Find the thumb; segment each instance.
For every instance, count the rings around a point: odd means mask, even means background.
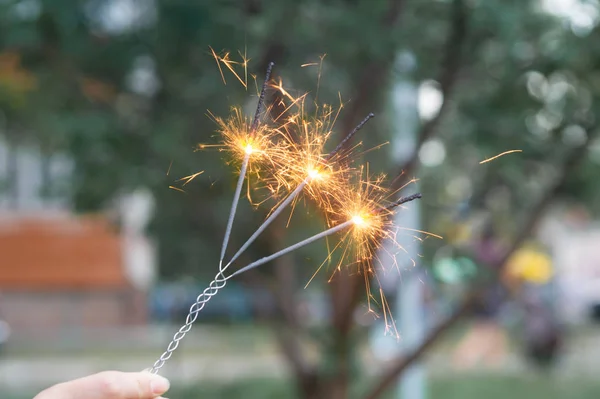
[[[107,371],[64,383],[56,385],[39,394],[33,399],[151,399],[159,396],[166,392],[169,388],[169,381],[164,377],[146,372],[127,373],[114,371]]]

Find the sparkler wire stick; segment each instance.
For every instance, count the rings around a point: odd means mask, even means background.
[[[229,216],[224,238],[223,240],[219,262],[219,269],[222,270],[222,264],[225,254],[229,240],[237,208],[247,169],[248,164],[249,162],[250,152],[247,151],[245,155],[243,160],[232,203]]]
[[[259,121],[260,114],[264,101],[266,90],[267,85],[271,75],[274,64],[273,62],[269,62],[266,73],[262,88],[260,93],[257,107],[252,125],[250,130],[251,132],[255,131]]]
[[[347,135],[325,159],[326,162],[332,159],[345,145],[369,120],[375,116],[373,113],[370,113]]]
[[[222,245],[219,261],[219,270],[224,271],[222,266],[230,236],[238,204],[250,157],[252,149],[251,148],[247,148],[242,164],[231,207],[225,234]],[[251,135],[256,129],[258,125],[261,110],[264,103],[266,88],[269,81],[274,63],[270,62],[268,65],[265,77],[252,124],[250,128],[249,135]]]
[[[307,176],[288,196],[285,200],[280,203],[260,226],[242,246],[230,260],[225,267],[226,268],[234,262],[256,239],[259,235],[263,233],[276,217],[281,214],[286,207],[298,196],[303,189],[311,180],[311,176]],[[326,162],[332,159],[344,146],[374,115],[372,112],[367,117],[358,124],[336,147],[336,148],[325,157]]]
[[[184,324],[173,337],[166,350],[154,364],[150,371],[151,373],[156,374],[164,365],[178,347],[180,342],[191,329],[193,324],[196,320],[199,312],[203,309],[207,302],[225,286],[227,281],[231,276],[225,277],[223,273],[229,265],[222,267],[222,263],[230,236],[236,212],[252,149],[247,147],[242,164],[229,216],[226,230],[222,246],[219,264],[219,271],[213,280],[209,285],[197,298],[190,308]],[[259,122],[260,115],[264,102],[266,88],[269,81],[274,63],[270,62],[268,66],[252,124],[249,131],[249,136],[255,132]]]
[[[302,247],[320,239],[333,234],[351,226],[355,221],[351,219],[329,229],[283,249],[269,256],[264,257],[244,267],[233,273],[230,277],[233,277],[244,272],[255,268]]]
[[[278,215],[282,213],[285,208],[296,198],[310,180],[310,177],[308,177],[300,183],[293,192],[289,194],[287,198],[279,205],[259,227],[252,235],[242,246],[231,259],[226,266],[227,267],[233,263],[255,240],[270,224]]]
[[[241,254],[291,202],[295,199],[312,178],[309,174],[286,199],[281,203],[226,265],[222,265],[231,233],[240,196],[247,170],[252,148],[247,148],[240,171],[224,237],[219,262],[219,271],[209,285],[196,299],[190,308],[184,325],[176,332],[166,350],[153,365],[149,372],[156,374],[171,357],[173,353],[178,347],[180,342],[191,329],[199,314],[209,300],[225,287],[228,280],[234,276],[269,262],[274,259],[284,255],[320,239],[340,231],[356,223],[353,219],[347,221],[286,248],[271,255],[260,259],[226,277],[224,272]],[[249,131],[249,135],[253,134],[258,126],[260,115],[264,101],[267,84],[271,74],[274,63],[270,62],[267,69],[265,80],[262,87],[253,121]],[[370,113],[353,131],[352,130],[324,160],[326,162],[331,160],[345,145],[374,115]],[[397,206],[402,202],[398,202],[387,208],[391,208]]]
[[[195,303],[191,306],[185,323],[174,336],[167,349],[154,364],[150,371],[151,373],[156,374],[171,357],[173,353],[178,347],[180,342],[191,329],[193,324],[196,320],[199,312],[203,309],[207,302],[222,289],[230,278],[269,262],[277,258],[325,237],[334,234],[347,228],[356,223],[355,219],[351,219],[347,221],[281,250],[276,253],[253,262],[225,278],[223,272],[229,265],[219,271],[212,282],[209,285],[196,299]],[[391,210],[396,207],[416,199],[421,198],[421,194],[418,193],[407,197],[402,197],[390,205],[384,208],[380,208],[378,212]]]
[[[153,365],[149,372],[156,375],[158,372],[171,357],[173,353],[178,347],[180,342],[191,329],[193,324],[196,320],[199,313],[210,299],[217,294],[219,290],[225,286],[227,281],[231,276],[225,278],[221,269],[214,279],[209,285],[196,299],[195,303],[191,306],[184,325],[181,327],[173,337],[166,350]]]
[[[355,219],[351,217],[351,219],[329,229],[308,238],[295,244],[285,248],[271,255],[262,258],[238,270],[229,276],[230,278],[247,271],[255,268],[271,261],[279,257],[289,253],[320,239],[336,233],[347,228],[356,223]],[[420,193],[405,197],[402,197],[390,205],[384,208],[380,208],[377,213],[384,211],[389,211],[403,204],[423,197]]]
[[[417,193],[412,195],[404,197],[399,198],[398,200],[387,206],[381,209],[380,212],[383,210],[389,211],[403,204],[413,201],[413,200],[422,198],[422,194],[421,193]]]

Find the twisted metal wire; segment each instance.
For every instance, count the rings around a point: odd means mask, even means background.
[[[193,324],[197,319],[199,313],[210,299],[220,291],[225,286],[228,279],[233,276],[225,277],[224,274],[225,270],[229,267],[233,260],[223,267],[223,261],[230,235],[240,194],[249,160],[249,153],[244,158],[239,177],[225,235],[222,246],[219,264],[219,271],[213,280],[209,285],[196,299],[195,303],[191,306],[184,325],[174,335],[166,350],[153,365],[149,372],[156,375],[158,372],[171,357],[173,353],[178,347],[180,342],[191,329]],[[269,62],[264,82],[262,87],[253,121],[250,130],[255,131],[258,125],[261,111],[263,107],[265,98],[266,91],[274,63]]]
[[[225,277],[223,273],[225,269],[219,271],[213,280],[209,285],[196,299],[195,303],[191,306],[184,325],[174,335],[166,350],[153,365],[149,372],[156,375],[158,372],[171,357],[173,353],[178,347],[180,342],[191,329],[193,324],[196,320],[199,312],[203,309],[207,302],[221,290],[226,285],[227,281],[231,276]]]

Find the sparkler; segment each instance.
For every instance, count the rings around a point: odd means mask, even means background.
[[[328,257],[317,269],[306,285],[311,283],[314,278],[331,259],[334,253],[338,253],[339,257],[329,280],[333,279],[336,273],[344,267],[357,266],[356,272],[364,277],[368,311],[376,316],[379,315],[373,310],[372,302],[378,303],[383,313],[387,332],[392,330],[399,337],[393,318],[375,269],[384,265],[376,254],[385,240],[393,244],[392,248],[407,252],[395,239],[399,228],[393,224],[392,214],[397,207],[421,197],[419,193],[393,201],[388,201],[392,195],[383,183],[385,179],[384,174],[373,178],[369,177],[368,166],[361,168],[357,177],[359,181],[349,186],[345,186],[336,202],[326,209],[328,222],[333,226],[351,219],[354,223],[352,228],[346,230],[330,252]],[[372,277],[379,286],[379,299],[374,298],[371,288]],[[393,259],[397,258],[390,254]]]
[[[344,232],[336,248],[343,244],[355,247],[356,262],[370,261],[381,237],[390,236],[388,218],[398,206],[422,197],[416,194],[385,204],[391,194],[381,185],[381,179],[363,180],[362,175],[363,168],[357,171],[341,164],[353,150],[347,148],[349,142],[356,134],[374,115],[370,113],[329,153],[323,157],[323,146],[330,134],[332,109],[324,106],[322,115],[309,122],[302,120],[304,96],[295,99],[285,91],[281,83],[275,87],[292,102],[274,121],[279,121],[283,114],[293,106],[298,105],[301,110],[275,128],[259,121],[265,98],[265,93],[274,63],[269,63],[252,123],[248,122],[239,109],[234,108],[232,116],[226,120],[214,117],[223,139],[220,147],[232,153],[237,158],[242,160],[220,253],[218,272],[207,288],[199,294],[190,308],[184,324],[176,333],[164,352],[149,371],[156,374],[170,358],[197,319],[199,313],[204,307],[226,284],[229,279],[324,238]],[[226,277],[225,272],[271,223],[288,207],[294,204],[305,189],[307,193],[325,213],[329,228],[275,253],[252,262]],[[273,194],[285,189],[289,193],[273,207],[265,220],[224,266],[224,262],[242,189],[253,164],[258,171],[265,166],[272,183],[268,186]],[[220,57],[211,49],[216,60],[222,77],[225,82],[220,62],[226,66],[246,88],[248,83],[233,70],[233,65],[240,64],[246,67],[248,60],[238,63],[231,60],[228,53]],[[293,132],[299,132],[301,137],[299,143],[295,140]],[[187,185],[197,175],[185,177]],[[383,300],[384,315],[386,310],[386,304]]]
[[[225,255],[231,232],[233,224],[241,191],[243,185],[250,156],[254,150],[250,141],[246,145],[245,150],[245,154],[243,159],[241,168],[228,220],[225,234],[222,246],[219,262],[219,269],[223,272],[222,263]],[[274,63],[270,62],[268,66],[265,78],[258,101],[257,107],[255,112],[254,119],[250,128],[249,136],[252,137],[258,125],[261,110],[263,106],[267,84],[270,79],[270,77]]]
[[[266,89],[274,65],[271,61],[268,66],[265,78],[258,101],[253,121],[247,132],[243,131],[245,126],[244,119],[238,109],[234,113],[234,119],[228,122],[215,118],[221,127],[221,131],[235,152],[242,150],[244,154],[225,233],[222,245],[219,263],[219,270],[209,285],[196,299],[190,308],[184,324],[173,337],[166,350],[153,365],[149,372],[156,374],[171,357],[181,341],[191,329],[193,324],[197,319],[199,313],[210,300],[214,296],[224,287],[231,276],[226,277],[224,273],[229,265],[222,265],[231,233],[233,223],[251,155],[262,152],[265,146],[264,140],[267,135],[258,135],[260,113],[263,107]],[[263,129],[262,134],[268,130]],[[256,146],[256,142],[261,144]],[[231,69],[230,65],[226,65]]]
[[[360,214],[356,214],[348,220],[320,233],[314,235],[304,240],[283,249],[271,255],[267,256],[255,261],[233,273],[228,277],[230,278],[255,268],[298,249],[321,239],[339,232],[354,226],[359,229],[362,229],[369,225],[370,221]],[[421,194],[419,193],[410,196],[401,198],[393,204],[379,210],[379,212],[384,211],[388,212],[402,204],[421,198]]]
[[[255,232],[242,246],[227,264],[227,266],[231,265],[256,239],[272,222],[277,216],[281,214],[286,207],[292,203],[303,190],[307,184],[318,177],[318,169],[312,167],[308,167],[307,174],[302,181],[271,213]],[[375,115],[371,113],[362,121],[340,142],[337,147],[324,158],[324,163],[325,163],[335,157],[349,140]]]

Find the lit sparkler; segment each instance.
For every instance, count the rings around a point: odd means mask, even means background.
[[[247,265],[233,273],[228,277],[230,278],[255,268],[294,251],[321,239],[326,237],[353,227],[353,234],[362,239],[365,230],[380,230],[379,223],[380,225],[379,216],[390,212],[399,205],[421,198],[421,194],[419,193],[406,197],[402,197],[393,204],[386,207],[373,210],[371,214],[361,213],[353,214],[349,219],[339,224],[324,231],[283,249],[271,255],[262,258]]]
[[[212,116],[219,128],[223,143],[218,147],[231,153],[235,159],[242,161],[220,254],[218,274],[191,306],[185,323],[176,333],[166,350],[154,364],[150,371],[155,374],[170,358],[192,326],[206,303],[224,287],[230,278],[265,264],[279,257],[322,239],[339,233],[340,239],[334,250],[344,246],[343,255],[336,269],[353,254],[352,263],[362,263],[368,288],[368,279],[372,272],[371,262],[382,238],[392,237],[389,217],[398,206],[421,197],[419,193],[390,202],[390,193],[382,184],[383,178],[363,181],[363,169],[354,170],[349,165],[349,158],[355,147],[348,147],[349,140],[375,115],[370,114],[329,153],[324,155],[324,147],[341,108],[335,113],[331,107],[325,106],[320,108],[321,113],[311,120],[304,119],[303,96],[295,98],[286,91],[281,83],[273,86],[292,104],[286,105],[283,113],[274,117],[272,121],[278,123],[277,127],[259,121],[273,64],[270,63],[259,97],[257,108],[251,124],[238,107],[234,108],[231,116],[227,120]],[[257,260],[226,276],[225,272],[270,224],[289,206],[293,206],[303,191],[323,210],[327,218],[328,229],[270,255]],[[273,207],[265,220],[227,263],[223,265],[242,189],[250,170],[260,174],[259,180],[265,175],[266,185],[274,196],[283,191],[289,193]],[[242,64],[246,72],[247,60],[244,56],[242,62],[233,62],[227,53],[220,57],[211,49],[224,82],[222,64],[231,71],[242,84],[247,88],[247,71],[243,78],[233,68]],[[299,111],[284,119],[284,113],[297,106]],[[382,295],[382,305],[385,315],[389,309]],[[187,185],[197,174],[183,178]]]
[[[253,121],[247,134],[247,139],[244,146],[244,156],[230,212],[221,251],[219,262],[219,267],[220,271],[223,271],[222,264],[229,240],[233,224],[241,191],[245,178],[247,168],[250,157],[255,151],[255,145],[254,140],[257,135],[255,134],[259,123],[259,117],[264,101],[266,87],[271,75],[273,65],[272,61],[268,67],[266,74],[265,80],[262,87]],[[262,146],[257,146],[257,151],[261,151]],[[259,137],[264,138],[264,135],[259,135]]]
[[[223,288],[231,276],[226,277],[224,273],[230,264],[223,267],[223,261],[230,236],[241,192],[246,175],[247,169],[251,156],[266,154],[270,145],[267,138],[270,130],[259,125],[259,119],[264,100],[266,87],[274,64],[270,63],[268,67],[264,83],[259,98],[253,122],[249,127],[241,113],[237,108],[234,112],[234,118],[226,122],[220,119],[216,119],[221,128],[221,133],[224,138],[225,146],[232,149],[234,153],[243,154],[243,159],[228,219],[227,226],[222,245],[219,263],[219,270],[209,285],[196,299],[189,311],[184,324],[173,337],[166,350],[154,364],[149,372],[156,373],[169,360],[173,353],[178,347],[180,342],[191,329],[198,316],[199,312],[203,309],[207,302]]]
[[[301,155],[310,158],[307,163],[298,167],[290,166],[286,174],[292,175],[296,173],[295,168],[298,168],[302,171],[295,176],[301,176],[302,179],[294,190],[278,205],[271,212],[267,218],[229,261],[227,266],[231,265],[256,239],[273,221],[278,216],[294,201],[307,185],[312,182],[318,182],[321,180],[329,180],[326,175],[321,172],[322,168],[327,166],[327,162],[336,156],[344,146],[374,115],[371,113],[344,138],[337,147],[324,158],[320,158],[320,154],[314,156],[314,161],[312,155]],[[312,152],[310,141],[304,151],[297,151],[301,153],[307,153]]]

